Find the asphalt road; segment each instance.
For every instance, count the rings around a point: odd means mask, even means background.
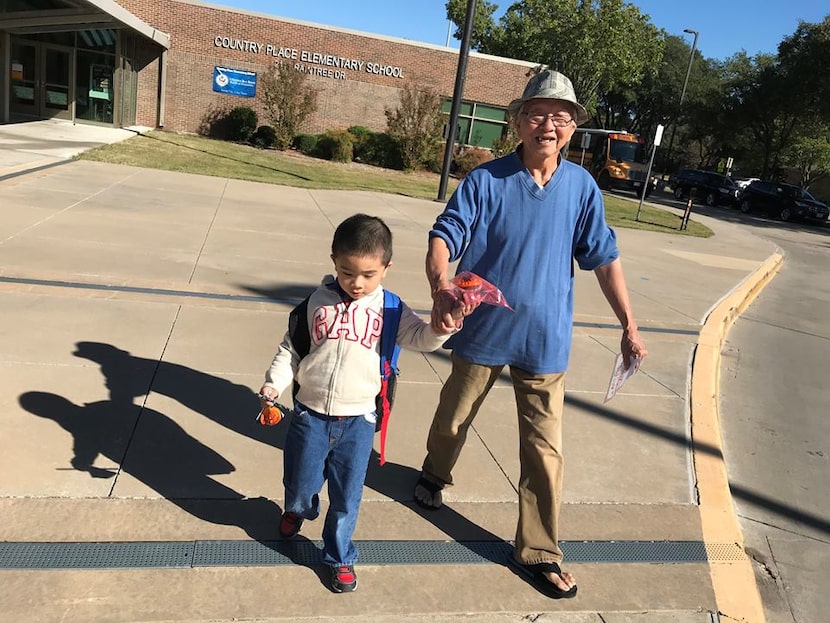
[[[819,224],[780,221],[753,214],[745,215],[735,208],[695,206],[691,212],[740,224],[779,246],[786,258],[779,273],[735,323],[727,335],[722,354],[720,384],[720,412],[724,449],[731,488],[747,550],[756,562],[755,569],[768,623],[817,623],[830,620],[830,489],[830,330],[830,222]],[[673,200],[668,193],[655,193],[650,200],[682,213],[685,202]]]
[[[761,234],[778,244],[786,258],[779,274],[737,321],[727,336],[722,358],[720,410],[729,477],[746,544],[757,563],[756,573],[769,623],[813,623],[827,620],[830,604],[830,500],[830,390],[830,229],[764,225]]]

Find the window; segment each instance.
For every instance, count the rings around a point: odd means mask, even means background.
[[[459,112],[456,142],[462,145],[469,145],[491,149],[496,141],[501,138],[507,125],[507,109],[503,108],[470,102],[462,102]],[[442,103],[442,112],[449,116],[452,106],[452,100],[448,99]]]

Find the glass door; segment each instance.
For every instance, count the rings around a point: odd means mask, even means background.
[[[10,66],[10,114],[29,116],[39,116],[38,109],[36,104],[39,93],[38,82],[39,69],[38,64],[37,43],[19,42],[13,40],[11,47]]]
[[[73,94],[72,66],[73,50],[43,45],[42,51],[42,72],[41,117],[71,119],[72,115],[71,105],[74,99]]]
[[[74,99],[74,88],[72,78],[74,52],[72,48],[57,47],[37,42],[18,40],[12,40],[10,70],[10,111],[12,115],[28,116],[40,118],[55,118],[72,119],[72,106]]]

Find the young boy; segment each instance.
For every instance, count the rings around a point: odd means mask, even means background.
[[[291,331],[286,334],[266,374],[266,380],[259,394],[272,402],[293,382],[299,385],[295,395],[295,416],[291,420],[284,447],[285,509],[278,528],[282,537],[291,538],[299,532],[305,519],[317,519],[320,511],[319,492],[327,479],[330,503],[322,532],[324,561],[331,567],[330,588],[337,593],[354,591],[358,584],[353,567],[359,555],[351,538],[356,525],[366,472],[372,448],[377,416],[375,402],[381,387],[380,364],[380,340],[383,321],[384,294],[381,282],[391,265],[392,235],[382,219],[358,213],[342,222],[334,233],[331,256],[336,276],[327,275],[309,298],[306,319],[310,341],[307,355],[301,358],[292,342]],[[442,325],[440,318],[428,325],[403,303],[396,341],[401,347],[424,352],[439,348],[456,327]]]

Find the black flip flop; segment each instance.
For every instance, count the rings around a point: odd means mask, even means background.
[[[545,572],[552,572],[561,577],[562,573],[560,566],[554,562],[531,564],[522,564],[511,554],[507,560],[507,566],[521,578],[530,584],[540,592],[552,599],[560,599],[573,598],[577,593],[577,585],[566,591],[561,589],[553,583],[545,576]]]
[[[422,476],[417,480],[416,487],[420,486],[426,489],[433,496],[444,488],[443,485],[434,482]],[[413,499],[421,508],[432,511],[438,510],[440,506],[435,506],[426,504],[416,497]]]

